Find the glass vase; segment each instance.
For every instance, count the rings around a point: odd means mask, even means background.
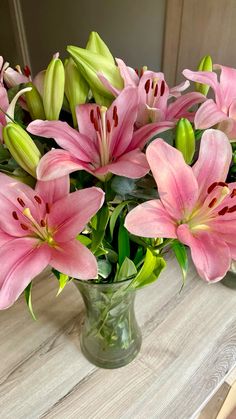
[[[230,269],[227,273],[226,275],[221,281],[222,284],[232,289],[236,289],[236,261],[232,261]]]
[[[134,309],[135,291],[128,291],[127,288],[129,281],[124,281],[119,283],[99,284],[95,284],[89,281],[85,281],[75,280],[74,282],[81,294],[85,305],[85,317],[80,334],[80,339],[81,349],[86,358],[95,365],[104,368],[119,368],[131,362],[136,356],[140,349],[142,339],[140,329],[136,321]]]

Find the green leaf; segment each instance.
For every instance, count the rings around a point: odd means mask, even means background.
[[[112,213],[111,217],[110,218],[110,224],[109,222],[111,238],[112,240],[113,236],[115,225],[120,214],[124,207],[129,204],[130,201],[125,201],[123,202],[122,202],[116,207]]]
[[[32,281],[26,288],[24,291],[25,298],[27,305],[32,317],[35,321],[37,320],[33,310],[32,303],[31,295],[32,287]]]
[[[188,257],[186,249],[186,247],[181,243],[177,240],[174,240],[171,246],[174,252],[179,265],[182,271],[183,281],[183,285],[185,282],[188,270]]]
[[[118,262],[120,266],[121,266],[127,256],[129,259],[130,253],[130,245],[129,234],[127,230],[122,223],[119,228],[118,235]]]
[[[131,277],[132,277],[137,274],[137,270],[135,265],[133,261],[127,257],[126,257],[119,270],[118,271],[116,276],[114,282],[117,282],[122,281]]]
[[[59,289],[57,293],[57,296],[61,293],[65,286],[72,278],[67,275],[60,272],[53,268],[52,271],[54,275],[55,275],[59,282]]]
[[[109,220],[109,211],[108,206],[104,206],[98,211],[97,216],[96,229],[94,230],[93,228],[92,238],[91,236],[92,242],[91,247],[91,251],[94,252],[98,247],[102,241],[104,237],[106,228]]]
[[[110,274],[112,269],[112,267],[109,261],[105,259],[102,259],[98,260],[98,275],[105,279],[106,277],[107,279]]]
[[[143,261],[144,255],[144,251],[143,247],[139,246],[136,253],[133,261],[136,266],[140,264],[141,261]]]
[[[76,239],[78,240],[87,247],[92,243],[90,242],[92,242],[90,238],[84,235],[81,234],[77,236]]]
[[[158,254],[154,254],[151,250],[147,249],[147,250],[143,266],[136,276],[130,284],[128,288],[140,288],[147,285],[152,283],[153,282],[157,279],[164,268],[165,268],[166,264],[165,260]]]
[[[4,162],[5,161],[6,161],[11,158],[11,156],[8,150],[9,149],[6,149],[1,143],[0,146],[0,163]]]

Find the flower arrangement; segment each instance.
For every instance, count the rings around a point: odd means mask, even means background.
[[[0,64],[0,186],[0,256],[2,263],[0,275],[0,310],[11,306],[23,291],[33,316],[31,299],[32,279],[49,265],[58,279],[60,293],[68,282],[74,279],[86,302],[89,298],[83,284],[88,283],[92,291],[92,307],[100,323],[90,335],[104,337],[111,346],[124,328],[127,293],[149,284],[156,280],[166,265],[166,251],[174,251],[185,281],[188,265],[188,246],[199,276],[207,282],[216,282],[224,277],[236,255],[236,133],[235,101],[236,69],[213,65],[209,55],[201,60],[198,71],[183,70],[186,81],[172,88],[168,86],[163,73],[150,71],[145,66],[139,71],[128,66],[120,59],[114,59],[107,46],[97,33],[91,32],[86,49],[73,46],[67,48],[69,55],[63,63],[56,53],[47,68],[32,78],[28,66],[22,71],[18,65],[14,70],[1,57]],[[123,347],[130,347],[128,334],[122,341]],[[124,302],[118,316],[110,313]],[[195,91],[185,92],[190,86],[189,80],[194,81]],[[213,90],[214,99],[207,99],[209,87]],[[99,305],[102,317],[96,312]],[[215,70],[221,71],[219,80]],[[98,296],[98,287],[104,291]]]

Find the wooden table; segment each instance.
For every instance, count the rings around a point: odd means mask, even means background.
[[[191,267],[185,289],[180,294],[181,276],[177,263],[171,257],[168,267],[156,283],[138,292],[136,304],[137,316],[143,332],[143,344],[140,355],[129,366],[116,370],[108,370],[98,369],[87,361],[81,353],[78,338],[83,311],[83,304],[80,296],[73,284],[69,284],[59,297],[55,298],[58,284],[56,280],[44,273],[34,282],[33,293],[34,307],[38,318],[37,322],[32,321],[22,297],[10,310],[0,312],[0,419],[25,419],[46,418],[67,419],[71,418],[86,419],[128,419],[132,418],[145,419],[155,418],[162,419],[189,419],[197,414],[224,380],[226,376],[236,364],[236,292],[228,289],[219,283],[208,285],[198,278],[195,270]]]

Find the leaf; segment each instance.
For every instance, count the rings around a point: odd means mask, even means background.
[[[98,211],[97,216],[96,229],[93,229],[93,233],[91,239],[92,239],[91,250],[92,252],[96,252],[95,251],[102,241],[104,237],[106,228],[109,220],[109,210],[107,205],[105,205]]]
[[[128,178],[120,176],[115,176],[112,180],[111,184],[111,188],[117,193],[122,196],[129,194],[136,188],[136,181],[133,179]]]
[[[90,238],[84,235],[80,234],[75,238],[78,240],[87,247],[92,243],[90,242],[92,242]]]
[[[111,238],[112,240],[113,236],[115,225],[120,214],[123,209],[130,201],[126,201],[122,202],[116,207],[112,213],[111,217],[110,218],[110,224],[109,222]]]
[[[129,234],[127,230],[122,223],[119,228],[118,235],[118,262],[120,266],[121,266],[127,256],[129,259],[130,253],[130,245]]]
[[[165,260],[158,254],[154,254],[151,250],[147,249],[146,255],[145,258],[144,263],[141,269],[133,280],[128,287],[129,288],[140,288],[147,285],[152,283],[153,282],[157,279],[164,268],[165,268],[166,264]]]
[[[112,267],[109,261],[105,259],[102,259],[98,260],[98,275],[105,279],[106,277],[107,279],[110,274],[112,269]]]
[[[11,158],[11,156],[8,150],[9,149],[4,148],[4,147],[1,143],[0,145],[0,161],[1,163],[5,161],[6,161]]]
[[[55,275],[59,282],[59,289],[56,296],[58,296],[62,291],[67,283],[73,279],[67,275],[60,272],[53,268],[52,271],[54,275]]]
[[[186,247],[181,243],[177,240],[174,240],[171,246],[174,252],[179,265],[182,271],[183,281],[183,285],[184,285],[186,278],[188,270],[188,257],[186,249]]]
[[[37,320],[33,310],[32,303],[31,295],[32,287],[32,282],[30,282],[30,283],[26,288],[24,291],[25,298],[27,305],[32,317],[35,321]]]
[[[143,247],[139,246],[136,253],[133,261],[136,266],[143,260],[144,256]]]
[[[135,265],[133,261],[127,257],[126,257],[119,270],[118,271],[116,276],[114,282],[117,282],[122,281],[131,277],[132,277],[137,274],[137,270]]]

